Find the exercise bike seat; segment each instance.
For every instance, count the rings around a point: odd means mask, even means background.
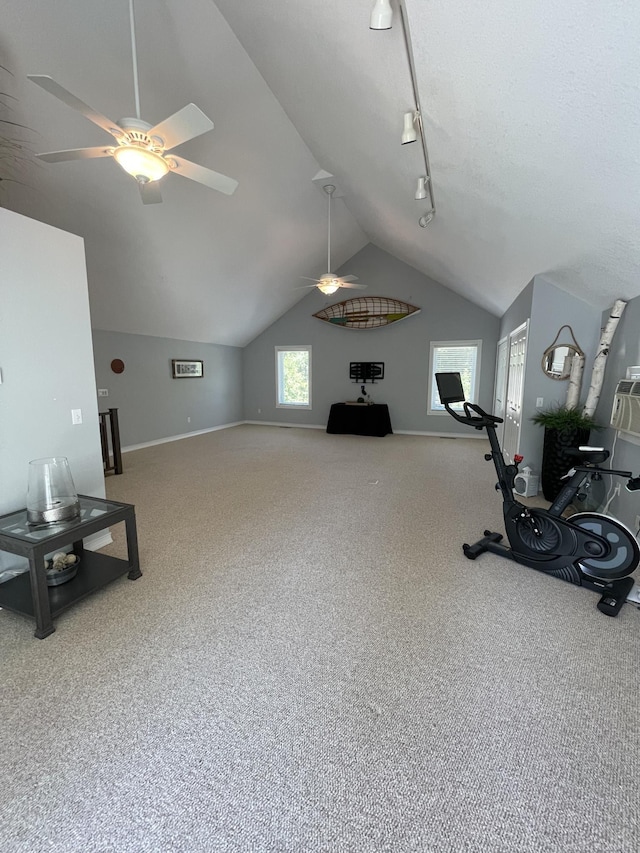
[[[579,448],[565,448],[565,454],[575,460],[576,464],[588,464],[597,465],[604,462],[610,455],[609,451],[601,447],[580,446]]]

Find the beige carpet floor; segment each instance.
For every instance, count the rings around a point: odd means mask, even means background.
[[[461,544],[502,523],[493,467],[484,461],[485,441],[396,435],[379,438],[328,435],[320,431],[247,425],[124,454],[125,474],[107,479],[108,496],[136,505],[143,577],[133,582],[124,577],[59,616],[53,636],[37,641],[30,620],[0,611],[0,724],[0,849],[4,853],[193,851],[379,853],[485,851],[511,853],[635,853],[640,847],[638,776],[640,765],[640,611],[626,604],[615,620],[597,612],[595,594],[487,554],[473,563],[462,556]],[[124,533],[116,527],[111,551],[124,553]]]

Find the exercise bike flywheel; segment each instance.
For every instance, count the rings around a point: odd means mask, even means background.
[[[578,562],[579,567],[585,574],[598,579],[607,580],[613,580],[626,577],[634,570],[640,561],[640,546],[630,530],[623,524],[617,520],[599,513],[591,512],[582,512],[569,517],[570,522],[605,539],[611,548],[611,552],[606,558],[591,557],[583,559]]]

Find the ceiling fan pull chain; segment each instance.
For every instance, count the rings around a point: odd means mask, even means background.
[[[135,101],[136,111],[136,116],[139,120],[141,117],[139,92],[137,59],[137,53],[135,33],[134,6],[134,0],[129,0],[130,21],[131,33],[132,53]]]

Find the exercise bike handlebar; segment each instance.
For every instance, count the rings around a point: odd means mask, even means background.
[[[479,405],[463,401],[464,416],[450,407],[449,403],[445,403],[445,409],[453,418],[459,422],[477,429],[481,429],[492,426],[503,422],[503,419],[485,412]]]
[[[464,401],[463,405],[464,415],[452,409],[449,404],[445,403],[445,410],[458,422],[471,426],[479,430],[487,427],[491,427],[503,422],[502,418],[489,414],[478,405]],[[634,478],[632,472],[601,468],[597,465],[583,466],[578,465],[572,470],[580,472],[589,472],[597,469],[600,473],[620,476],[628,479],[626,490],[630,492],[640,490],[640,476]]]

